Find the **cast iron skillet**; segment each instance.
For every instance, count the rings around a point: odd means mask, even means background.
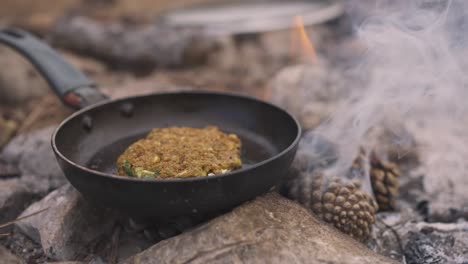
[[[94,88],[94,83],[65,61],[48,46],[26,32],[16,29],[5,29],[0,31],[0,42],[12,47],[29,59],[45,77],[52,88],[65,104],[79,110],[61,123],[52,136],[52,146],[58,161],[68,180],[85,197],[108,206],[127,212],[133,216],[154,219],[163,219],[188,215],[213,213],[231,208],[266,192],[276,184],[287,171],[295,155],[301,132],[300,126],[294,117],[276,106],[248,97],[230,94],[207,92],[189,92],[161,93],[115,100],[109,100]],[[223,175],[198,178],[159,180],[146,180],[115,175],[115,162],[119,154],[123,152],[129,144],[142,137],[153,128],[175,126],[203,127],[214,124],[224,131],[239,134],[243,144],[242,152],[243,168]]]

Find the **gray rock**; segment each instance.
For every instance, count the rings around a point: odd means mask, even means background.
[[[29,192],[29,189],[20,180],[16,179],[10,179],[8,180],[0,180],[0,223],[4,223],[13,219],[22,212],[27,205],[35,198],[35,195]]]
[[[24,216],[48,207],[48,210],[38,215],[17,223],[20,230],[32,239],[41,244],[45,253],[49,258],[57,260],[72,260],[79,259],[82,255],[86,256],[93,253],[93,249],[95,245],[103,236],[111,231],[115,224],[116,218],[114,214],[108,210],[96,207],[85,201],[79,193],[70,185],[66,185],[52,192],[40,201],[33,204],[23,212]]]
[[[27,185],[31,193],[44,194],[66,183],[66,180],[54,156],[50,140],[55,127],[49,127],[26,134],[23,134],[16,137],[4,148],[1,154],[1,159],[12,164],[17,164],[22,175],[21,182]]]
[[[374,253],[358,242],[316,219],[305,209],[299,205],[276,194],[272,193],[258,198],[235,209],[231,212],[215,219],[195,229],[161,242],[125,261],[125,264],[176,263],[318,263],[397,263],[392,260]]]
[[[0,69],[7,69],[0,72],[0,103],[15,104],[21,103],[42,95],[47,91],[48,86],[44,79],[41,77],[31,64],[15,51],[14,51],[2,45],[0,47]]]
[[[143,231],[141,231],[129,228],[128,224],[121,233],[119,239],[117,250],[117,254],[116,256],[117,260],[122,261],[138,253],[139,253],[153,245],[156,241],[160,240],[159,238],[155,239],[153,238],[149,239],[144,235],[149,231],[144,228],[139,229]]]
[[[271,83],[270,96],[271,101],[287,110],[292,114],[297,117],[304,129],[311,129],[316,127],[324,120],[332,114],[336,106],[335,103],[339,96],[338,91],[340,86],[339,82],[340,78],[335,78],[337,72],[332,70],[328,63],[323,62],[319,65],[302,65],[286,68],[276,75]]]
[[[43,251],[41,246],[22,233],[20,231],[18,228],[14,228],[10,231],[10,235],[3,239],[2,238],[1,244],[8,248],[9,251],[22,259],[27,263],[44,263],[48,260]]]
[[[0,245],[0,264],[24,264],[25,262],[18,257],[10,253],[7,249]]]
[[[386,226],[376,225],[376,243],[374,246],[374,250],[379,253],[389,256],[401,261],[405,261],[409,264],[424,263],[430,264],[449,263],[459,264],[468,263],[468,222],[453,223],[449,224],[443,223],[433,223],[419,222],[418,218],[410,217],[405,217],[398,213],[394,213],[384,216],[382,221]]]

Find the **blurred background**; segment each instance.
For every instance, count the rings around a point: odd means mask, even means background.
[[[341,3],[333,1],[255,1],[187,0],[164,1],[154,0],[59,0],[46,4],[41,1],[17,0],[3,0],[0,4],[0,26],[22,28],[38,36],[55,48],[70,62],[98,82],[101,90],[113,97],[169,90],[192,89],[205,89],[238,92],[266,99],[269,95],[267,87],[278,71],[289,65],[301,63],[313,63],[320,56],[340,57],[342,52],[348,49],[337,48],[351,31]],[[50,125],[58,122],[71,113],[50,91],[46,83],[33,67],[20,56],[8,48],[0,46],[0,108],[0,149],[13,135]]]

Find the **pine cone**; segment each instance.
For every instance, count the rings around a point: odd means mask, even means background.
[[[379,144],[378,148],[381,152],[386,154],[388,160],[406,169],[410,169],[419,165],[420,161],[418,146],[417,142],[414,136],[404,124],[390,124],[392,125],[374,128],[374,132],[377,136]]]
[[[350,179],[357,179],[362,178],[365,176],[366,168],[368,165],[368,158],[366,150],[362,147],[361,147],[359,151],[358,155],[353,162],[353,163],[350,169],[349,168],[348,177]]]
[[[370,173],[372,188],[377,201],[379,207],[379,211],[391,211],[395,209],[395,201],[399,191],[399,183],[400,171],[397,166],[397,165],[391,162],[385,162],[380,160],[374,153],[371,158],[371,168]]]
[[[342,183],[340,179],[333,179],[324,192],[323,189],[323,182],[325,178],[321,173],[314,173],[300,176],[291,189],[290,196],[297,201],[310,209],[320,218],[326,222],[335,226],[336,228],[362,242],[364,242],[368,239],[375,221],[375,214],[377,210],[377,205],[372,197],[360,190],[361,185],[357,182],[347,183]]]

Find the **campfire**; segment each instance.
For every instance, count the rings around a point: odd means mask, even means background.
[[[152,1],[129,5],[125,0],[105,1],[98,5],[79,0],[39,16],[32,11],[30,17],[21,21],[7,15],[0,36],[0,65],[4,66],[0,78],[0,259],[10,263],[50,263],[72,261],[79,263],[323,263],[467,263],[468,180],[467,176],[468,138],[464,125],[468,114],[465,99],[466,41],[464,35],[466,4],[453,1],[384,1],[380,3],[327,1],[283,3],[276,1],[242,2],[188,1],[196,7],[188,7],[180,0],[171,7]],[[33,66],[21,53],[36,59]],[[45,62],[36,51],[49,54]]]

